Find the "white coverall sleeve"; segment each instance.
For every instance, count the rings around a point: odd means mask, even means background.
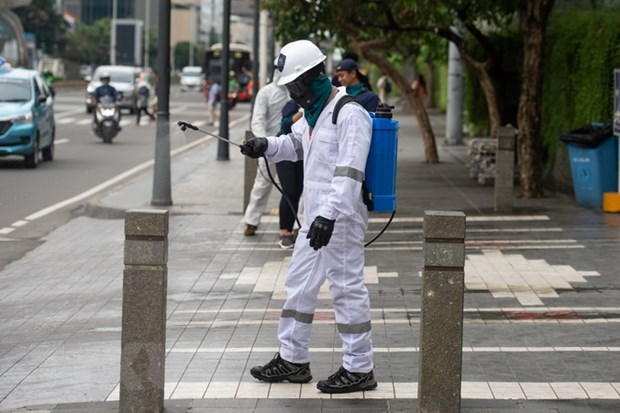
[[[292,132],[286,135],[282,135],[277,137],[268,137],[268,147],[265,153],[265,155],[270,162],[291,161],[296,161],[303,160],[303,149],[302,138],[305,130],[304,125],[307,127],[307,123],[303,119],[296,122],[292,125]]]
[[[251,130],[255,137],[265,137],[268,135],[266,130],[265,125],[267,125],[270,105],[269,98],[265,92],[265,88],[259,90],[256,96],[253,113],[252,112]]]
[[[362,199],[362,184],[364,177],[367,158],[370,148],[372,129],[372,121],[365,109],[358,105],[349,104],[344,106],[338,116],[337,129],[338,151],[334,173],[331,184],[331,190],[326,202],[321,206],[319,215],[334,220],[343,215],[347,216],[357,213]]]

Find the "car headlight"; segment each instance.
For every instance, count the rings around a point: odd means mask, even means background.
[[[11,119],[13,123],[31,123],[33,120],[33,115],[31,111],[16,115]]]

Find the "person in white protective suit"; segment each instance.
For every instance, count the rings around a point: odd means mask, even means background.
[[[287,296],[279,321],[278,332],[280,350],[269,363],[251,368],[251,375],[261,381],[307,383],[312,379],[309,362],[309,347],[312,323],[321,285],[328,280],[338,330],[343,344],[343,362],[337,372],[317,383],[317,389],[327,393],[344,393],[374,389],[378,386],[373,374],[373,357],[369,295],[364,283],[364,239],[368,221],[368,212],[362,198],[362,182],[371,139],[371,119],[367,111],[357,104],[343,105],[335,126],[332,122],[332,116],[336,103],[346,94],[332,86],[324,67],[325,56],[311,41],[299,40],[282,47],[278,60],[281,77],[278,83],[287,87],[292,99],[304,108],[304,117],[293,125],[291,135],[258,137],[245,142],[240,149],[243,154],[255,158],[264,155],[272,161],[304,159],[304,219],[288,270],[285,285]]]
[[[290,99],[285,86],[276,84],[281,76],[276,66],[273,81],[260,89],[256,95],[251,123],[251,129],[254,136],[270,136],[278,133],[281,125],[282,109]],[[256,175],[250,195],[250,199],[244,215],[245,228],[244,235],[249,236],[255,235],[257,229],[268,202],[273,185],[269,178],[265,158],[260,158]],[[275,172],[275,165],[270,163],[269,169]],[[278,64],[276,59],[274,65]]]

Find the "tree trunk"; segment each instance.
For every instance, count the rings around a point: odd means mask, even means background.
[[[522,27],[524,50],[522,76],[518,113],[518,137],[517,144],[521,190],[523,198],[537,198],[543,195],[542,177],[543,173],[542,150],[542,143],[540,135],[541,121],[541,102],[543,67],[544,42],[545,32],[549,14],[553,6],[554,0],[528,0],[522,23]]]
[[[431,62],[427,61],[425,64],[426,71],[427,95],[428,95],[427,100],[427,108],[435,108],[435,95],[434,91],[435,87],[435,76],[434,67]]]
[[[426,110],[422,101],[416,93],[412,90],[408,81],[404,78],[400,72],[377,52],[377,42],[371,42],[364,44],[352,40],[351,45],[356,49],[368,60],[377,66],[394,81],[395,85],[403,92],[418,122],[418,125],[422,134],[424,146],[425,161],[430,164],[439,163],[439,159],[436,144],[434,133]],[[371,43],[373,47],[368,47]]]
[[[477,76],[486,101],[490,124],[490,136],[494,138],[497,137],[498,130],[502,123],[502,118],[497,95],[495,84],[491,75],[488,62],[478,62],[461,52],[462,60],[474,71]]]

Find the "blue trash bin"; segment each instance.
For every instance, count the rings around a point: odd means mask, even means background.
[[[574,189],[576,201],[579,205],[587,207],[602,207],[603,201],[603,193],[608,192],[616,192],[618,188],[618,142],[613,133],[611,125],[593,124],[561,135],[560,139],[567,144],[569,155]]]

